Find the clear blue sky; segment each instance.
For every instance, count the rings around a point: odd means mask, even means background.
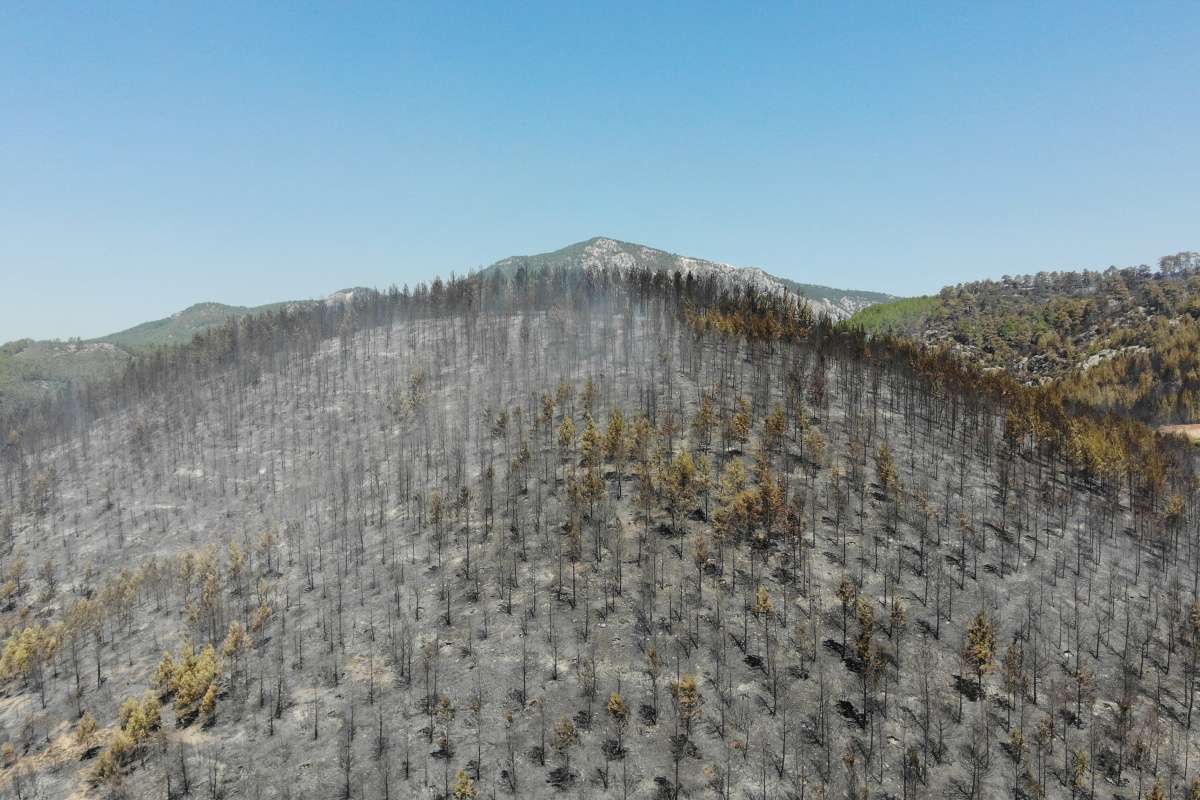
[[[775,4],[416,4],[8,3],[0,10],[0,338],[100,335],[207,299],[242,304],[321,295],[346,285],[408,283],[602,235],[771,271],[797,280],[910,294],[981,276],[1145,262],[1200,243],[1200,3]]]

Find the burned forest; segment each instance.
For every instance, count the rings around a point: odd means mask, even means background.
[[[793,299],[667,273],[521,269],[512,276],[470,277],[245,317],[134,361],[118,379],[73,389],[5,420],[0,453],[0,794],[14,798],[659,798],[1199,798],[1200,527],[1193,451],[1134,422],[1067,405],[1056,396],[894,338],[838,329]]]

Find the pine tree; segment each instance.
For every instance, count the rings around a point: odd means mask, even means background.
[[[452,795],[455,800],[472,800],[478,797],[479,793],[471,777],[464,771],[460,769],[452,788]]]
[[[994,665],[996,642],[996,637],[994,625],[985,612],[981,609],[975,616],[968,627],[963,652],[964,660],[976,671],[979,690],[983,690],[982,681],[983,675],[991,671]]]

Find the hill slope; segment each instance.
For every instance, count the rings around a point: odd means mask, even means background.
[[[196,304],[166,318],[143,323],[122,331],[88,340],[18,340],[0,346],[0,414],[53,395],[73,382],[95,381],[119,373],[138,353],[160,346],[179,345],[189,342],[196,334],[222,324],[232,318],[238,318],[286,305],[278,304],[256,307],[244,307],[209,302]]]
[[[230,319],[267,311],[287,305],[287,303],[277,303],[254,307],[234,306],[213,302],[204,302],[195,304],[168,317],[143,323],[122,331],[97,338],[93,341],[106,342],[130,349],[187,343],[198,333],[222,324]]]
[[[1189,455],[1128,422],[1067,413],[1039,391],[916,353],[908,344],[813,326],[782,304],[735,304],[660,281],[610,281],[583,298],[564,279],[537,297],[474,281],[438,282],[437,291],[372,295],[246,320],[238,339],[214,334],[136,364],[125,380],[35,417],[0,445],[0,635],[0,728],[5,738],[0,791],[18,797],[213,797],[630,798],[721,797],[1076,797],[1091,782],[1128,796],[1157,782],[1182,797],[1197,758],[1191,720],[1197,660],[1193,582],[1199,509]]]
[[[804,297],[812,307],[816,316],[825,313],[835,320],[841,320],[870,305],[894,299],[891,295],[874,292],[837,289],[825,286],[799,283],[774,276],[754,267],[735,267],[727,264],[674,254],[642,245],[624,242],[602,237],[597,237],[551,252],[526,256],[513,256],[494,263],[480,273],[485,277],[497,273],[511,279],[521,267],[533,276],[547,269],[597,269],[624,272],[634,269],[705,277],[712,276],[731,286],[749,286],[755,291],[770,294],[787,291]]]
[[[848,320],[848,325],[912,336],[925,345],[947,348],[984,367],[1003,369],[1025,383],[1054,383],[1073,401],[1156,423],[1200,422],[1200,254],[1187,252],[1163,258],[1157,271],[1144,267],[1097,271],[1047,273],[962,284],[944,289],[935,297],[902,300],[870,307]]]
[[[249,307],[210,302],[198,303],[162,319],[145,322],[124,330],[87,340],[19,340],[0,345],[0,416],[52,396],[71,384],[98,380],[116,375],[136,357],[158,347],[184,345],[199,334],[224,324],[230,320],[287,308],[297,308],[320,301],[288,301]],[[364,289],[357,287],[330,294],[323,302],[329,303],[345,302]]]
[[[131,360],[131,353],[125,348],[108,342],[56,341],[39,341],[24,339],[0,345],[0,416],[50,396],[74,381],[98,380],[116,374]]]
[[[287,301],[252,307],[227,305],[213,302],[198,303],[166,318],[141,323],[125,330],[83,342],[41,341],[23,340],[0,346],[0,415],[52,395],[74,381],[86,381],[115,374],[137,354],[153,348],[187,343],[196,335],[233,319],[316,301]],[[737,268],[711,261],[678,256],[656,249],[603,238],[595,238],[548,253],[506,258],[484,269],[480,275],[500,274],[509,279],[523,266],[533,275],[547,268],[629,270],[635,268],[716,277],[732,286],[746,286],[763,293],[789,292],[805,297],[818,316],[823,312],[835,320],[844,319],[863,307],[893,299],[888,294],[843,290],[779,279],[755,268]],[[329,295],[324,302],[344,302],[366,289],[355,287]]]

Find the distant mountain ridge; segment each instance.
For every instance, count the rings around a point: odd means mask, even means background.
[[[105,342],[132,348],[187,343],[198,333],[224,323],[229,319],[264,312],[289,305],[288,303],[276,303],[253,307],[228,305],[215,302],[201,302],[188,307],[165,318],[149,321],[115,333],[99,337],[90,341]]]
[[[139,354],[157,347],[187,344],[198,334],[237,318],[317,302],[345,302],[363,288],[355,287],[336,292],[321,300],[287,301],[254,306],[237,306],[214,302],[197,303],[162,319],[148,321],[120,331],[91,339],[47,340],[20,339],[0,345],[0,413],[29,402],[34,402],[74,381],[96,380],[114,374]]]
[[[896,299],[893,295],[876,292],[839,289],[826,286],[800,283],[772,275],[757,267],[737,267],[729,264],[676,254],[643,245],[602,237],[595,237],[551,252],[505,258],[485,268],[480,274],[485,276],[499,272],[509,279],[523,266],[533,275],[547,268],[619,270],[623,272],[637,268],[702,277],[713,276],[730,285],[748,285],[758,291],[774,294],[785,292],[803,297],[818,315],[824,313],[838,322],[867,307]]]
[[[93,380],[114,374],[139,354],[157,347],[186,344],[200,333],[239,318],[304,304],[350,302],[357,293],[373,291],[362,287],[348,287],[317,300],[284,301],[256,306],[229,305],[216,302],[199,302],[164,318],[144,322],[117,332],[87,340],[17,340],[0,346],[0,413],[46,396],[74,381]],[[791,293],[808,302],[816,315],[825,314],[838,322],[867,307],[896,299],[885,293],[836,289],[831,287],[799,283],[772,275],[756,267],[736,267],[723,263],[673,254],[659,249],[598,236],[551,252],[500,259],[477,274],[484,277],[498,272],[509,279],[523,266],[535,274],[547,268],[628,270],[639,268],[715,278],[730,286],[747,286],[768,294]]]

